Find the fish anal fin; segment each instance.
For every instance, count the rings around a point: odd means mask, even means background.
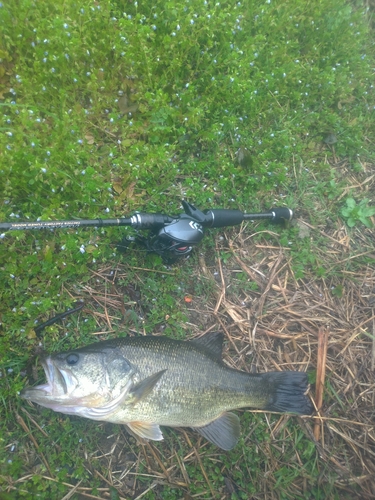
[[[131,434],[138,438],[142,438],[148,440],[160,441],[163,440],[163,435],[160,428],[157,424],[146,422],[141,422],[135,421],[126,423],[126,425]]]
[[[226,412],[212,422],[202,427],[195,427],[194,429],[208,440],[223,450],[230,450],[237,444],[240,434],[240,421],[238,416],[233,413]]]
[[[198,347],[203,347],[209,351],[215,358],[221,361],[222,359],[222,353],[224,336],[222,332],[209,332],[201,337],[196,338],[189,341],[192,345],[193,344]]]
[[[130,391],[129,398],[126,402],[128,404],[135,404],[145,398],[151,393],[155,386],[162,376],[162,375],[168,370],[164,369],[142,380],[136,384],[134,386]]]

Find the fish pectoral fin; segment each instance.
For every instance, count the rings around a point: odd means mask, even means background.
[[[164,369],[142,380],[135,385],[131,390],[129,395],[129,399],[127,399],[126,404],[130,404],[134,405],[146,397],[151,393],[155,386],[162,376],[162,375],[168,370]]]
[[[159,426],[159,425],[151,423],[134,421],[134,422],[125,423],[131,434],[144,439],[150,440],[159,441],[163,440],[163,435]]]
[[[202,427],[194,427],[194,429],[212,443],[224,450],[230,450],[237,444],[240,434],[240,421],[238,416],[229,412],[225,412],[218,418],[212,422]]]

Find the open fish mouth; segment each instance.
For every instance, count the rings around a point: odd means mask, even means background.
[[[58,368],[53,362],[49,356],[41,362],[46,375],[47,383],[32,387],[28,387],[22,390],[21,397],[28,399],[34,402],[41,403],[42,401],[55,400],[66,397],[72,392],[77,385],[77,381],[70,371]]]
[[[51,396],[66,396],[73,392],[77,385],[77,381],[70,370],[66,370],[59,368],[53,363],[49,357],[46,357],[43,363],[43,367],[47,378],[48,384],[46,384],[50,390]]]

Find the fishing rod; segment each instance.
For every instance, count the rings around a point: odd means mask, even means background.
[[[238,225],[244,221],[267,220],[273,223],[278,223],[291,220],[293,216],[292,210],[285,207],[272,208],[270,211],[262,213],[244,213],[240,210],[230,209],[210,209],[202,211],[186,201],[182,201],[184,213],[174,216],[164,214],[136,213],[128,218],[66,220],[56,221],[45,221],[0,223],[0,231],[28,230],[41,229],[58,229],[92,227],[96,228],[129,226],[136,230],[149,230],[150,234],[147,238],[139,235],[134,238],[125,237],[118,246],[119,250],[126,250],[132,241],[142,245],[149,251],[156,253],[169,263],[176,261],[180,257],[187,257],[195,246],[199,244],[204,235],[204,228],[219,228]]]

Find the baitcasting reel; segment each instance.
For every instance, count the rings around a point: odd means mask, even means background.
[[[264,213],[252,213],[246,214],[238,210],[224,209],[210,209],[203,212],[186,201],[182,201],[183,208],[185,213],[174,216],[159,214],[136,213],[129,218],[80,220],[46,221],[11,223],[0,223],[0,230],[23,230],[92,227],[129,226],[137,230],[148,230],[152,233],[147,237],[138,235],[134,238],[124,238],[118,246],[119,250],[126,250],[132,241],[143,245],[148,251],[158,253],[167,263],[173,263],[181,257],[185,258],[191,253],[192,249],[200,243],[204,235],[204,228],[217,228],[238,225],[246,220],[252,220],[267,219],[274,223],[289,221],[294,217],[292,210],[285,207],[274,208]]]

